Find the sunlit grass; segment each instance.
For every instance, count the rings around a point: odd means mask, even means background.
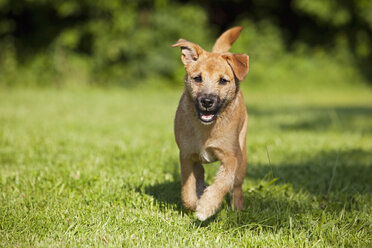
[[[181,91],[159,90],[86,89],[72,90],[0,90],[0,246],[9,247],[25,246],[50,247],[103,246],[174,247],[180,246],[199,247],[330,247],[368,247],[372,241],[372,179],[372,92],[365,88],[329,90],[290,93],[256,90],[252,91],[244,85],[245,98],[250,120],[247,141],[249,163],[244,187],[245,195],[245,209],[240,212],[230,211],[227,200],[215,217],[204,223],[197,222],[194,213],[186,211],[181,205],[178,152],[173,135],[173,118]],[[217,165],[206,165],[208,182],[211,184]]]

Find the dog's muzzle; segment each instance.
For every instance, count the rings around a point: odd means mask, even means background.
[[[204,124],[210,124],[216,119],[219,109],[220,111],[221,103],[220,99],[217,95],[213,94],[201,94],[197,97],[196,102],[196,108],[200,121]]]

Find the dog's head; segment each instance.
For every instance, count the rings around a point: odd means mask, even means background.
[[[242,27],[236,27],[228,30],[221,35],[217,40],[211,52],[205,51],[197,44],[181,39],[175,44],[171,46],[176,47],[180,47],[182,52],[181,59],[185,67],[186,73],[186,89],[194,101],[196,107],[196,111],[200,120],[204,124],[210,124],[214,122],[219,112],[235,97],[239,87],[239,81],[243,80],[247,74],[249,69],[249,57],[245,54],[234,54],[227,52],[239,36]]]

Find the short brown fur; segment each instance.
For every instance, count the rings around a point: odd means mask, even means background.
[[[192,210],[196,210],[196,215],[198,219],[203,221],[213,215],[219,207],[226,193],[230,192],[233,209],[243,209],[243,196],[242,185],[246,170],[246,134],[248,122],[248,118],[242,93],[239,87],[239,81],[243,80],[248,73],[249,65],[249,57],[244,54],[236,54],[228,53],[229,48],[238,37],[242,28],[236,26],[222,34],[213,48],[213,52],[208,52],[195,44],[181,39],[172,47],[181,47],[182,54],[181,58],[186,70],[185,85],[185,90],[180,100],[175,119],[175,133],[176,141],[180,151],[180,155],[182,186],[182,200],[185,207]],[[205,189],[204,182],[204,170],[202,164],[216,162],[221,161],[220,169],[213,183]]]

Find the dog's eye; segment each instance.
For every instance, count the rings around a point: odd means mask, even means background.
[[[202,78],[201,75],[197,75],[199,76],[193,77],[193,79],[194,81],[199,83],[202,82]]]
[[[229,81],[221,77],[219,80],[219,84],[222,85],[226,85]]]

